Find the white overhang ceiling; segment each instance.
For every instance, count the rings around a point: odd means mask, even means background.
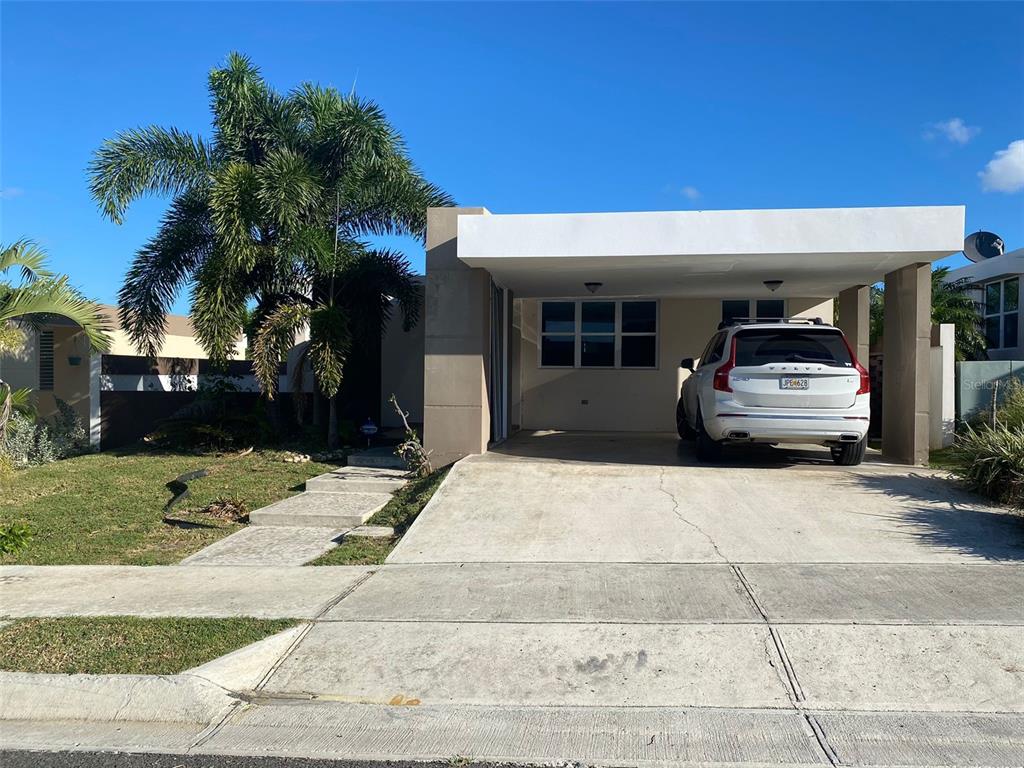
[[[876,283],[888,272],[913,263],[930,262],[959,251],[964,240],[964,206],[913,207],[508,215],[460,215],[458,223],[458,258],[467,265],[488,270],[496,282],[523,297],[588,295],[584,282],[602,282],[598,296],[672,296],[746,298],[768,295],[765,280],[783,280],[774,297],[831,297],[849,286]]]

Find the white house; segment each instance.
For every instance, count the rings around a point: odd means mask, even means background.
[[[445,208],[428,210],[424,332],[424,440],[440,465],[486,448],[517,429],[672,431],[681,376],[680,358],[698,356],[720,321],[732,316],[807,315],[832,321],[834,301],[838,301],[838,320],[860,360],[868,359],[869,285],[886,281],[886,310],[883,452],[898,462],[925,463],[929,444],[931,262],[962,250],[965,212],[962,206],[926,207],[495,215],[483,208]]]
[[[949,272],[946,278],[947,282],[966,279],[977,288],[977,299],[984,322],[989,360],[1024,360],[1024,315],[1021,311],[1021,285],[1024,274],[1024,247],[1016,250],[987,258]]]

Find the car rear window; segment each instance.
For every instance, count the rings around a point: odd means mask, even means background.
[[[853,367],[851,356],[841,334],[837,331],[798,329],[739,330],[736,336],[736,366],[758,366],[770,363],[790,362],[817,363]]]

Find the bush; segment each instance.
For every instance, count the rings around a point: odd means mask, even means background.
[[[241,391],[230,376],[213,376],[201,384],[194,401],[180,409],[171,417],[162,421],[152,433],[146,437],[146,442],[174,449],[209,450],[224,450],[248,447],[269,441],[273,431],[260,407],[261,401],[254,398],[252,406],[246,409],[238,395]]]
[[[1011,428],[999,426],[994,429],[986,427],[977,430],[968,426],[963,434],[957,436],[952,455],[952,470],[969,488],[1001,503],[1024,509],[1024,427]]]
[[[48,463],[84,452],[88,446],[87,433],[83,422],[71,406],[62,400],[56,399],[58,412],[52,421],[38,420],[24,414],[14,414],[9,422],[6,436],[0,444],[0,455],[4,458],[1,463],[21,467]]]
[[[1000,384],[1000,391],[995,413],[995,424],[1010,429],[1024,429],[1024,383],[1014,377]],[[993,426],[993,417],[990,408],[976,412],[969,420],[968,424],[976,430]]]

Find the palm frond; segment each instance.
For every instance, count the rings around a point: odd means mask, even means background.
[[[228,262],[239,268],[250,270],[254,267],[257,257],[257,243],[254,234],[261,220],[261,211],[258,198],[259,183],[253,167],[247,163],[231,162],[219,173],[208,197],[211,211],[211,217],[218,246]]]
[[[296,335],[309,321],[310,307],[303,303],[287,303],[279,306],[267,315],[256,330],[252,353],[253,370],[261,389],[269,399],[273,399],[277,390],[279,365],[294,344]]]
[[[193,289],[190,315],[197,339],[214,366],[222,366],[234,356],[235,346],[244,331],[243,326],[247,319],[247,302],[251,295],[251,289],[247,285],[244,274],[232,268],[219,254],[215,254],[203,263],[197,272]]]
[[[216,164],[213,152],[201,139],[174,128],[167,129],[155,126],[120,132],[113,140],[108,140],[95,152],[88,169],[91,193],[104,215],[116,223],[122,223],[124,213],[131,202],[146,194],[175,195],[206,185]]]
[[[344,309],[337,305],[327,305],[321,304],[310,313],[310,338],[308,354],[318,386],[324,396],[330,398],[336,395],[342,381],[345,361],[351,348],[352,337],[349,325],[349,318]]]
[[[289,149],[281,148],[270,151],[261,165],[255,170],[256,192],[262,210],[280,229],[286,229],[299,223],[321,200],[322,187],[315,171],[303,156]]]
[[[40,279],[7,293],[0,304],[0,324],[35,315],[57,315],[68,319],[80,326],[89,340],[91,348],[98,351],[105,351],[110,347],[109,323],[97,304],[83,296],[69,284],[67,275],[54,278]]]
[[[261,161],[266,133],[263,119],[271,110],[268,104],[271,94],[258,69],[247,57],[232,51],[225,66],[211,71],[208,82],[216,141],[228,161],[255,163]]]
[[[0,275],[13,268],[19,268],[22,281],[29,282],[42,278],[48,278],[54,275],[45,268],[47,257],[46,251],[33,241],[28,239],[21,239],[7,246],[0,246]]]
[[[984,332],[981,304],[975,300],[973,293],[975,289],[968,279],[962,279],[944,282],[950,268],[941,267],[932,271],[932,324],[950,323],[955,325],[955,346],[957,359],[977,359],[985,356],[987,345]]]
[[[177,197],[161,223],[158,233],[137,254],[118,293],[121,325],[141,355],[156,357],[163,342],[165,318],[182,287],[213,251],[214,241],[209,209],[202,195],[192,192]]]
[[[407,234],[424,241],[426,232],[426,210],[431,207],[447,207],[455,204],[453,198],[422,178],[411,164],[403,158],[396,158],[390,162],[359,166],[351,169],[340,182],[343,190],[342,198],[347,205],[343,219],[350,231],[380,235]]]
[[[344,273],[342,301],[351,308],[362,333],[375,333],[385,327],[390,318],[392,307],[392,299],[396,300],[403,315],[403,326],[407,330],[413,327],[419,319],[422,297],[419,285],[408,261],[400,252],[387,249],[375,249],[367,251],[349,264]]]

